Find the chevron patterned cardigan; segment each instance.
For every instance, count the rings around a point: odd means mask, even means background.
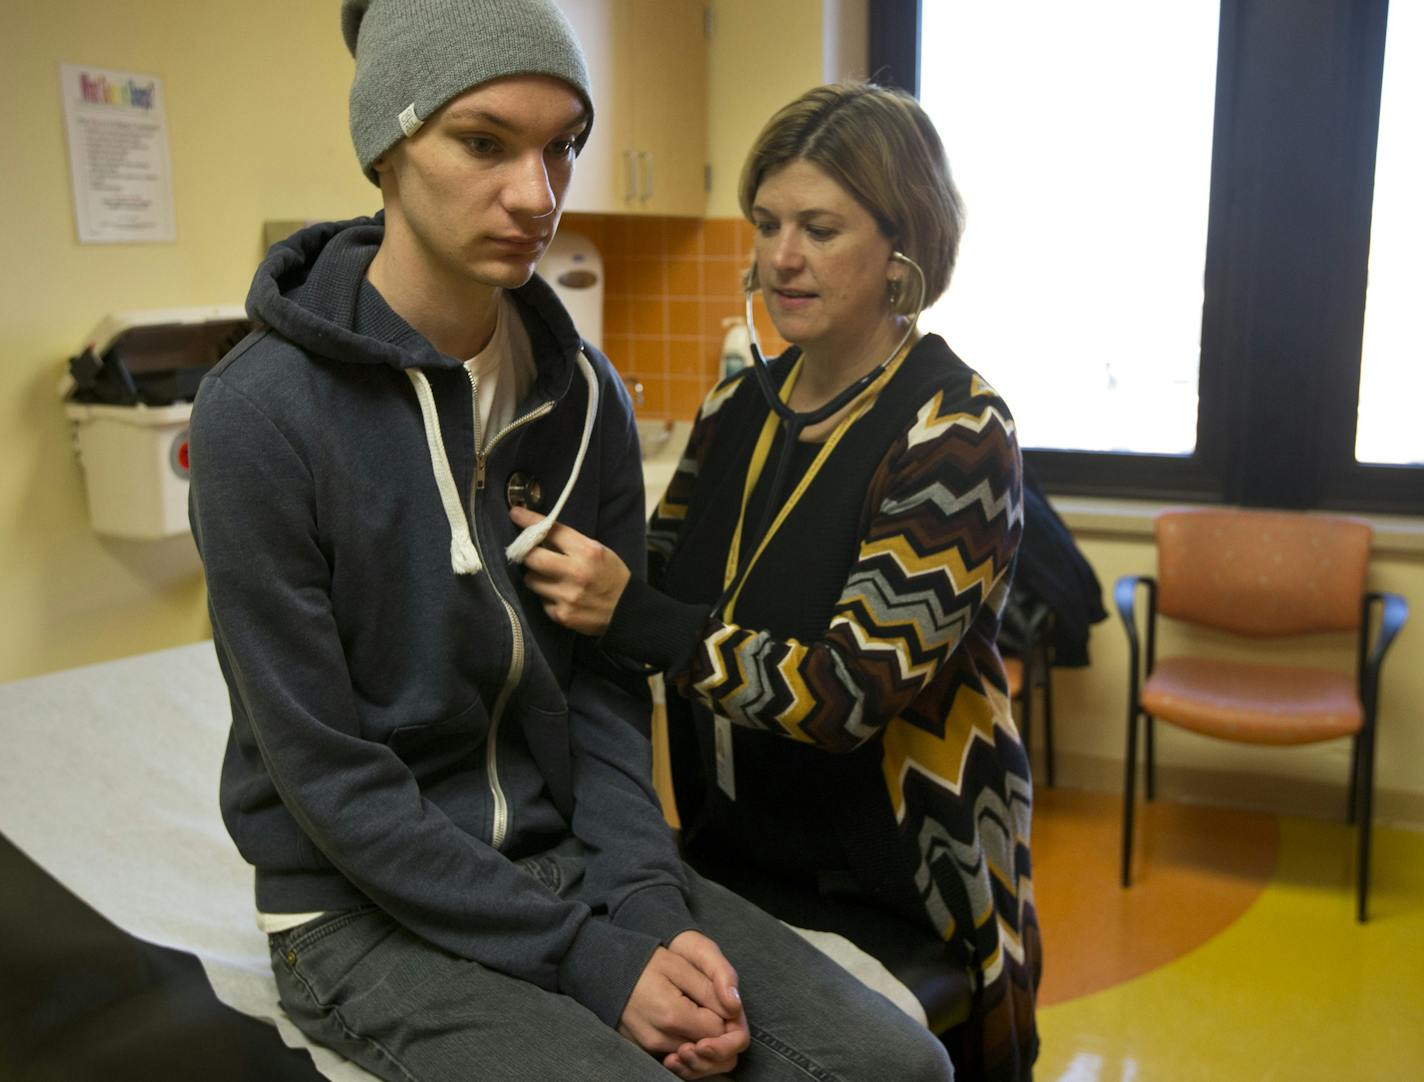
[[[701,408],[684,457],[649,526],[649,581],[629,584],[603,642],[605,648],[658,665],[692,705],[704,791],[678,794],[693,853],[699,844],[770,870],[848,872],[859,892],[936,931],[978,980],[974,1014],[949,1040],[959,1078],[1026,1079],[1036,1051],[1034,1000],[1041,962],[1029,859],[1031,791],[1027,760],[1010,711],[1005,674],[995,641],[1022,529],[1022,469],[1012,416],[998,395],[935,335],[922,338],[821,462],[802,474],[764,546],[751,536],[768,497],[770,462],[749,495],[746,482],[769,411],[745,371],[714,389]],[[730,721],[735,800],[716,783],[715,718]],[[797,350],[771,363],[778,384],[788,378]],[[727,555],[737,536],[742,539],[736,573],[728,588]]]

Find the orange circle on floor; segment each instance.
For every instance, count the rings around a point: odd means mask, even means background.
[[[1032,842],[1035,902],[1044,944],[1044,973],[1038,996],[1038,1006],[1047,1006],[1096,992],[1156,969],[1210,940],[1240,917],[1262,892],[1275,868],[1280,846],[1279,822],[1272,814],[1168,803],[1139,804],[1136,820],[1132,887],[1123,890],[1119,878],[1122,800],[1119,795],[1052,789],[1036,789]]]

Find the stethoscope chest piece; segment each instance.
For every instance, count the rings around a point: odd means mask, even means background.
[[[538,479],[517,470],[508,477],[505,492],[508,506],[525,508],[532,511],[540,511],[542,503],[542,486]]]

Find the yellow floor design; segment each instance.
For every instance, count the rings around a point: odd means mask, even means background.
[[[1109,988],[1039,1008],[1042,1050],[1035,1073],[1036,1082],[1387,1082],[1424,1079],[1424,834],[1380,827],[1375,829],[1370,922],[1357,925],[1353,911],[1353,831],[1343,825],[1281,818],[1279,862],[1258,898],[1229,926],[1173,961]],[[1095,928],[1082,927],[1071,933],[1094,936]],[[1052,965],[1052,942],[1046,938],[1047,964]]]

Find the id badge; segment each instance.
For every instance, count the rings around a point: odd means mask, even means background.
[[[736,799],[733,753],[733,737],[732,722],[717,714],[714,718],[714,736],[716,763],[716,777],[719,788],[732,800]]]

